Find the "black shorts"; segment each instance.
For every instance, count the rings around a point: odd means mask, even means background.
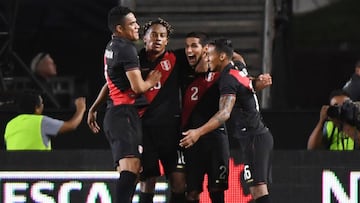
[[[203,192],[203,183],[205,174],[209,175],[208,176],[208,191],[217,190],[224,190],[228,189],[229,161],[230,152],[229,151],[229,145],[227,136],[224,131],[217,130],[213,132],[203,136],[192,146],[189,148],[185,149],[186,174],[187,188],[187,192],[194,191]]]
[[[269,130],[264,133],[258,134],[250,134],[242,137],[237,140],[239,140],[243,156],[244,165],[243,178],[247,186],[255,186],[262,183],[267,183],[265,184],[271,183],[271,172],[272,166],[271,162],[272,158],[273,140],[272,134]]]
[[[179,125],[172,126],[163,126],[143,127],[143,144],[142,165],[143,169],[141,173],[140,180],[144,181],[145,180],[150,177],[157,177],[161,175],[160,171],[159,160],[160,160],[167,178],[173,172],[180,172],[184,171],[184,160],[183,153],[179,145]]]
[[[136,107],[128,105],[112,106],[107,110],[105,115],[103,125],[105,134],[108,141],[110,145],[115,165],[118,166],[118,161],[123,158],[128,157],[136,157],[140,158],[142,149],[141,150],[142,140],[141,121],[138,114]]]

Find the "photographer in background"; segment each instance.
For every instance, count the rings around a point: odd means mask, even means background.
[[[339,89],[331,92],[329,98],[329,102],[330,106],[326,105],[322,106],[320,113],[320,117],[318,122],[310,136],[308,140],[307,149],[310,150],[318,149],[335,150],[354,150],[354,140],[347,135],[344,131],[340,130],[340,122],[336,119],[336,115],[328,115],[330,114],[334,114],[339,107],[346,101],[350,99],[349,95],[343,90]]]
[[[350,137],[350,138],[354,140],[354,149],[359,149],[360,147],[360,131],[359,133],[360,127],[360,102],[354,102],[350,100],[346,100],[341,107],[336,108],[335,107],[333,112],[337,112],[333,115],[339,122],[340,129]]]

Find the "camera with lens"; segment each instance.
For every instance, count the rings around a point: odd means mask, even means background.
[[[330,118],[339,120],[341,122],[354,126],[359,130],[360,130],[360,102],[354,102],[350,100],[346,100],[341,106],[330,106],[327,111],[327,114]]]

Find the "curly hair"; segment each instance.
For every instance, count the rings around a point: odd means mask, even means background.
[[[148,30],[152,25],[159,24],[165,27],[167,31],[168,37],[174,32],[174,30],[170,24],[168,23],[170,22],[168,22],[163,19],[159,17],[159,18],[155,20],[151,20],[146,23],[145,24],[143,27],[143,33],[145,36]]]

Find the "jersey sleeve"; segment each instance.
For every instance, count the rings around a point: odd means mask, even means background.
[[[237,90],[237,82],[235,78],[230,75],[226,73],[223,73],[220,78],[219,84],[220,94],[221,95],[232,94],[236,94]]]
[[[135,46],[131,45],[132,44],[127,44],[122,48],[123,50],[117,52],[117,59],[123,63],[123,68],[124,66],[125,71],[131,71],[129,70],[139,69],[140,65],[138,55]],[[124,51],[125,50],[127,51]]]
[[[64,121],[56,119],[51,118],[47,116],[44,116],[41,123],[41,131],[43,136],[51,136],[55,137],[58,133],[64,122]]]
[[[238,70],[246,69],[246,67],[244,63],[238,60],[234,60],[236,61],[233,61],[235,66],[239,69]]]

